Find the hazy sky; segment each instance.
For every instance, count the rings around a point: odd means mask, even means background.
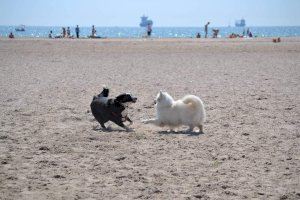
[[[288,25],[286,26],[300,25],[300,0],[198,0],[0,0],[0,25],[17,25],[21,24],[30,25],[42,25],[46,26],[57,25],[71,25],[89,26],[94,23],[97,26],[138,26],[141,15],[146,14],[154,21],[154,26],[202,26],[207,21],[211,21],[211,26],[224,26],[233,25],[235,20],[244,17],[248,26],[273,26]]]

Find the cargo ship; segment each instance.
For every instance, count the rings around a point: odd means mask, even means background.
[[[239,19],[241,20],[236,20],[235,22],[235,26],[238,27],[245,27],[246,26],[246,22],[245,19]]]
[[[139,27],[147,27],[148,25],[152,26],[153,25],[153,21],[149,19],[148,18],[148,17],[144,15],[141,17],[141,21],[139,25],[141,26]]]

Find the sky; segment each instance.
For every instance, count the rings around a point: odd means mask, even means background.
[[[212,1],[208,0],[0,0],[0,25],[16,25],[23,24],[28,25],[57,26],[72,26],[76,25],[85,26],[89,26],[93,24],[97,26],[124,26],[137,27],[140,21],[140,16],[144,14],[154,21],[154,26],[161,27],[196,27],[203,26],[207,21],[211,21],[211,26],[233,26],[236,19],[245,18],[248,26],[300,26],[300,0],[216,0]]]

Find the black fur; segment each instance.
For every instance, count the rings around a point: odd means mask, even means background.
[[[126,108],[124,104],[125,103],[135,103],[137,99],[130,94],[126,93],[124,93],[120,95],[113,99],[114,98],[108,98],[109,93],[109,89],[103,87],[103,91],[98,95],[93,97],[93,99],[91,103],[91,109],[92,113],[95,118],[100,124],[102,128],[106,129],[105,124],[106,122],[111,121],[123,128],[127,130],[129,130],[129,128],[122,122],[129,121],[131,124],[132,122],[127,115],[122,117],[122,113]]]

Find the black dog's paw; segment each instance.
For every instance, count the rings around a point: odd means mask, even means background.
[[[92,127],[92,130],[96,131],[101,130],[99,126],[97,125],[96,125]]]
[[[134,132],[134,129],[132,128],[127,127],[125,128],[126,132]]]
[[[112,131],[113,130],[111,126],[112,125],[108,125],[105,130],[108,131]]]

